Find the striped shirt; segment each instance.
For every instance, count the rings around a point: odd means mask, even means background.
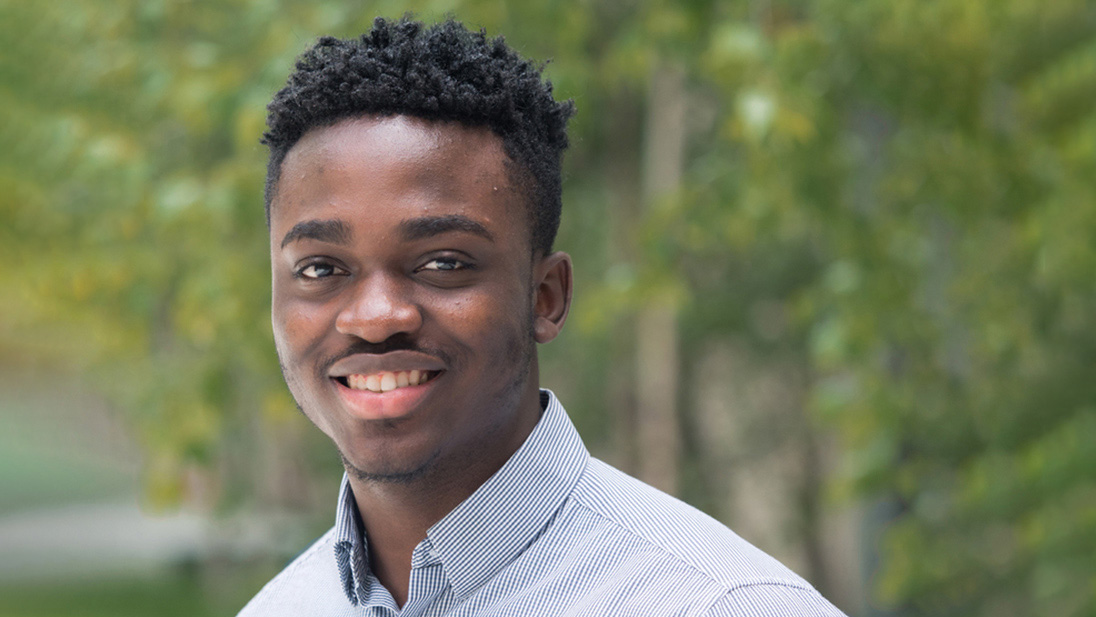
[[[344,476],[335,525],[262,589],[238,617],[463,616],[533,617],[560,616],[838,616],[843,615],[805,581],[707,515],[591,457],[559,401],[545,389],[540,396],[545,412],[529,438],[498,472],[433,527],[414,550],[408,598],[402,610],[368,568],[367,546],[351,489]]]

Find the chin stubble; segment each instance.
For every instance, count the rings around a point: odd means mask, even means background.
[[[361,482],[368,483],[399,485],[411,484],[425,476],[434,464],[437,454],[433,455],[422,465],[415,469],[409,471],[385,473],[367,471],[357,467],[340,451],[340,455],[343,465],[347,472]]]

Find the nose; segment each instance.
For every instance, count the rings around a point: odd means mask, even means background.
[[[383,273],[375,273],[361,280],[357,288],[353,290],[353,297],[340,311],[336,319],[336,328],[340,333],[352,335],[373,343],[380,343],[397,333],[412,333],[422,326],[422,314],[418,305],[411,299],[408,284]]]

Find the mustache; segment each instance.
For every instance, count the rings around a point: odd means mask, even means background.
[[[451,356],[442,349],[428,347],[420,345],[408,335],[402,333],[398,333],[379,343],[374,343],[360,339],[356,341],[342,352],[323,359],[318,366],[318,375],[325,379],[332,365],[346,357],[358,354],[368,354],[379,355],[396,351],[414,351],[435,357],[443,361],[447,366],[451,366]]]

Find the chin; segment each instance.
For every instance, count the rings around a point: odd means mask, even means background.
[[[344,467],[348,474],[363,482],[393,484],[409,484],[425,476],[432,467],[436,457],[431,457],[423,463],[416,466],[410,465],[399,467],[390,464],[386,465],[371,465],[367,467],[363,464],[356,464],[348,459],[344,454],[340,453]]]

